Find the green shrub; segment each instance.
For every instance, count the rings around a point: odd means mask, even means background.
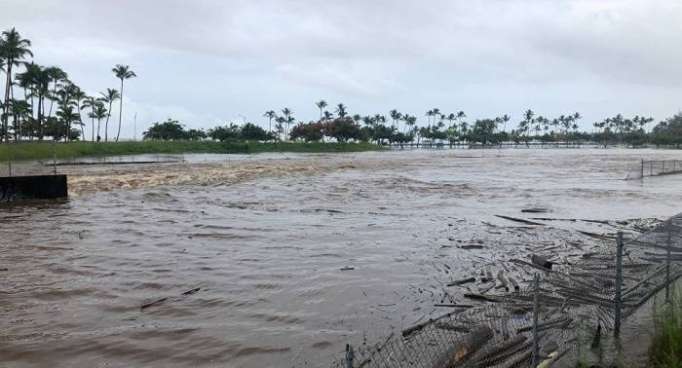
[[[682,367],[682,298],[678,293],[671,298],[671,302],[658,307],[655,311],[655,335],[649,353],[652,366],[662,368]]]

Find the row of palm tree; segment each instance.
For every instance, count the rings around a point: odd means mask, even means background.
[[[283,108],[280,115],[272,109],[263,114],[268,120],[268,131],[273,132],[272,122],[276,122],[275,131],[280,139],[298,139],[302,137],[302,132],[307,132],[312,137],[319,137],[320,133],[313,130],[325,128],[324,123],[349,119],[358,126],[359,135],[363,139],[373,141],[380,144],[389,143],[406,143],[425,139],[431,141],[446,141],[450,143],[465,142],[477,142],[485,144],[509,141],[528,143],[532,140],[546,142],[567,142],[582,140],[594,140],[600,135],[605,136],[604,141],[612,140],[614,134],[622,142],[632,142],[634,135],[646,134],[646,126],[654,120],[640,116],[629,119],[619,115],[594,124],[595,128],[601,130],[597,133],[580,132],[578,122],[582,117],[580,113],[564,114],[552,119],[536,114],[533,110],[527,109],[515,128],[508,130],[507,126],[511,119],[507,114],[488,119],[477,119],[470,124],[466,120],[467,116],[464,111],[444,113],[437,107],[425,112],[426,125],[417,128],[417,117],[393,109],[388,112],[388,116],[381,114],[368,115],[350,114],[347,106],[342,103],[337,104],[332,112],[327,109],[330,105],[324,100],[314,102],[319,111],[319,120],[306,123],[298,120],[296,133],[287,134],[292,124],[297,123],[290,108]]]
[[[85,127],[83,120],[83,112],[87,112],[87,118],[91,118],[91,141],[101,141],[101,124],[104,119],[104,141],[109,141],[109,124],[114,103],[119,102],[118,127],[114,141],[120,140],[123,111],[123,98],[122,93],[125,80],[137,76],[127,65],[116,65],[112,70],[115,77],[120,80],[120,90],[108,88],[97,97],[88,95],[72,81],[64,70],[55,66],[42,66],[34,62],[31,41],[24,38],[13,28],[2,32],[0,39],[0,73],[5,75],[4,99],[0,103],[0,141],[5,142],[37,139],[42,140],[46,137],[50,137],[54,140],[70,140],[79,139],[86,140]],[[23,98],[17,96],[14,92],[17,88],[23,90]]]

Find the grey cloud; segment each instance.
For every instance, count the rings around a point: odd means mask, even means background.
[[[341,1],[297,0],[94,1],[0,0],[0,24],[15,25],[25,36],[33,39],[37,62],[62,65],[89,90],[101,90],[111,85],[110,63],[130,64],[142,72],[128,91],[136,109],[148,120],[163,119],[159,106],[182,114],[189,124],[207,124],[206,119],[229,119],[240,113],[257,121],[263,110],[285,105],[295,108],[300,119],[313,119],[317,114],[312,102],[320,97],[344,101],[359,112],[368,113],[397,108],[423,115],[423,110],[433,107],[468,110],[471,117],[505,112],[519,115],[528,106],[551,114],[579,110],[586,116],[585,124],[611,114],[637,109],[661,118],[678,110],[677,96],[682,80],[682,50],[677,47],[682,39],[682,4],[658,0],[550,1],[469,1],[345,0]]]

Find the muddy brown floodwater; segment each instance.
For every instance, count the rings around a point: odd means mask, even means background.
[[[328,366],[348,343],[372,342],[443,311],[433,307],[445,282],[478,272],[481,266],[511,257],[522,257],[534,245],[562,244],[582,225],[597,231],[605,224],[557,223],[551,230],[533,231],[493,215],[531,217],[520,210],[532,207],[547,208],[547,217],[610,220],[657,217],[664,218],[680,212],[682,174],[625,181],[627,174],[638,171],[640,158],[682,158],[681,152],[645,150],[520,150],[516,149],[382,152],[348,154],[224,156],[214,155],[187,155],[183,164],[58,167],[69,174],[72,196],[68,201],[0,207],[0,363],[3,367],[261,367]],[[460,249],[459,244],[483,244],[483,249]],[[168,298],[145,309],[141,305],[163,298]],[[198,287],[198,292],[181,295]]]

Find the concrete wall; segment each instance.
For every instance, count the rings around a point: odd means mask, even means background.
[[[0,177],[0,202],[5,202],[26,199],[47,199],[66,198],[68,194],[67,178],[66,175],[40,175],[36,176]]]

